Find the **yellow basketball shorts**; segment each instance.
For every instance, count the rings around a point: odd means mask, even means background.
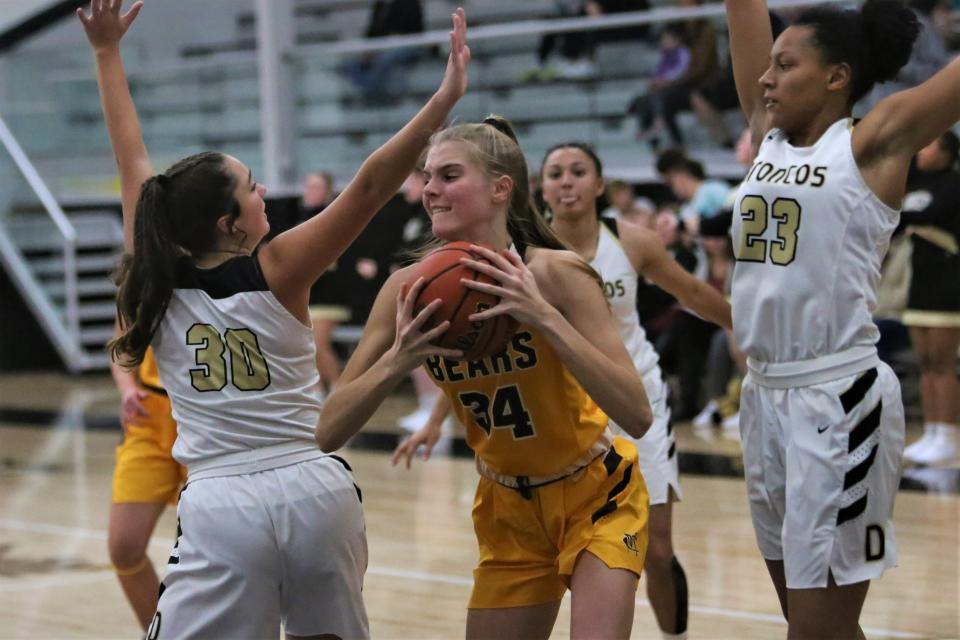
[[[469,608],[502,608],[535,605],[560,600],[568,587],[580,552],[589,551],[609,567],[629,570],[639,576],[643,567],[648,541],[648,494],[639,467],[636,449],[632,441],[617,436],[608,453],[592,462],[588,467],[560,481],[533,489],[531,499],[526,499],[517,491],[481,476],[473,509],[474,528],[478,539],[480,560],[474,572],[474,585]]]
[[[172,458],[172,448],[176,438],[176,424],[172,417],[169,398],[161,393],[149,392],[143,403],[149,417],[139,418],[127,425],[123,441],[116,449],[116,460],[112,486],[113,503],[139,502],[175,504],[179,490],[186,479],[186,470]]]

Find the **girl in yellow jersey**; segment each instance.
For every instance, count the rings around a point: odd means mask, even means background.
[[[632,625],[634,596],[647,545],[647,497],[633,442],[610,435],[607,415],[634,437],[641,437],[651,423],[651,412],[642,383],[617,332],[595,273],[576,255],[566,250],[530,203],[526,162],[507,121],[492,116],[480,124],[458,125],[435,134],[426,160],[424,200],[435,236],[444,241],[467,240],[497,249],[476,248],[492,265],[464,261],[499,282],[495,285],[468,281],[466,286],[500,296],[499,305],[470,317],[477,322],[508,313],[521,324],[506,349],[497,356],[470,362],[459,360],[461,353],[429,344],[450,326],[446,321],[426,333],[419,330],[438,304],[436,300],[414,316],[413,303],[424,281],[409,282],[410,268],[394,273],[378,295],[360,343],[322,412],[316,438],[325,451],[335,450],[360,429],[400,380],[421,363],[447,396],[467,431],[481,477],[472,511],[480,552],[467,619],[467,638],[510,637],[545,638],[550,635],[565,589],[573,591],[571,633],[575,637],[628,637]]]
[[[123,429],[123,442],[117,447],[108,536],[109,555],[122,588],[142,628],[146,630],[156,609],[160,583],[156,572],[147,555],[147,546],[159,518],[168,504],[175,504],[179,490],[186,478],[185,469],[173,459],[171,451],[176,437],[176,424],[171,415],[170,401],[162,387],[152,349],[148,349],[136,375],[117,364],[112,364],[113,377],[122,397],[121,422]]]

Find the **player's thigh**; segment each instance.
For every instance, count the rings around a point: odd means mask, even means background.
[[[255,474],[204,479],[188,484],[179,501],[177,539],[162,582],[158,608],[149,637],[157,639],[191,637],[268,638],[277,636],[280,628],[280,561],[273,524],[261,500],[262,490]]]
[[[633,618],[635,594],[639,578],[638,574],[625,569],[611,568],[587,550],[578,559],[571,581],[572,602],[571,607],[571,638],[629,638]]]
[[[536,605],[505,608],[470,608],[467,613],[466,636],[467,640],[487,640],[494,638],[501,640],[537,640],[549,638],[557,617],[561,603],[559,599],[555,601]]]
[[[362,596],[364,575],[368,562],[367,540],[360,492],[347,465],[336,457],[327,456],[272,471],[268,489],[275,494],[285,496],[270,506],[271,517],[282,545],[280,551],[282,558],[281,605],[285,630],[293,636],[337,635],[344,638],[363,638],[369,636],[368,623]]]

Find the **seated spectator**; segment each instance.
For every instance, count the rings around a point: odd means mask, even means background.
[[[629,108],[639,119],[638,139],[650,139],[653,146],[659,146],[659,138],[667,126],[664,115],[665,111],[665,100],[669,93],[662,91],[686,73],[690,65],[690,52],[683,41],[681,25],[666,25],[660,32],[660,57],[647,86],[648,92],[637,97]]]
[[[722,66],[720,72],[704,82],[700,87],[693,90],[690,95],[690,103],[701,125],[705,127],[713,140],[719,145],[726,148],[734,149],[734,137],[730,130],[724,117],[724,112],[733,109],[739,110],[739,102],[734,81],[732,64],[728,53],[725,65]],[[783,21],[771,11],[770,18],[774,40],[784,30]]]
[[[606,186],[605,194],[609,202],[610,206],[602,212],[600,216],[620,220],[625,220],[633,224],[654,230],[655,204],[647,198],[637,198],[632,186],[621,180],[612,180]]]
[[[366,53],[348,62],[345,66],[345,72],[360,92],[365,101],[376,104],[402,92],[401,77],[395,73],[397,68],[415,61],[424,50],[419,47],[399,47],[386,50]],[[420,0],[377,0],[373,5],[365,37],[372,38],[417,33],[424,31],[422,9]]]
[[[656,90],[660,95],[661,114],[673,146],[682,146],[685,140],[676,120],[677,114],[681,111],[690,108],[690,93],[699,88],[717,74],[719,70],[716,33],[711,22],[705,19],[693,19],[681,23],[684,43],[690,52],[690,62],[685,72],[678,77],[660,86]],[[628,107],[628,112],[636,114],[640,120],[640,133],[647,134],[646,129],[643,125],[643,115],[641,107],[645,104],[642,96],[638,96],[633,99]],[[700,0],[680,0],[681,6],[695,6],[700,4]],[[655,149],[660,145],[659,137],[652,137],[648,140]]]
[[[701,163],[686,156],[682,150],[671,149],[662,153],[657,160],[657,170],[664,181],[682,204],[679,212],[679,216],[687,231],[694,237],[698,235],[700,220],[712,217],[720,213],[731,191],[731,186],[724,181],[707,179]]]
[[[524,79],[546,81],[559,77],[574,79],[590,77],[595,74],[594,52],[597,41],[608,41],[646,38],[647,25],[636,26],[601,30],[597,33],[583,30],[578,31],[546,34],[542,37],[538,49],[538,58],[539,68],[524,74]],[[562,18],[581,17],[645,10],[649,8],[649,0],[556,0],[556,17]],[[549,64],[549,60],[554,50],[559,52],[561,59],[554,65]]]

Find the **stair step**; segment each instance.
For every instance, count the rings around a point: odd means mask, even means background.
[[[92,212],[68,216],[77,233],[76,248],[91,248],[108,247],[112,249],[122,246],[123,242],[122,223],[113,212]],[[45,215],[27,215],[10,218],[5,224],[10,234],[21,251],[52,251],[60,249],[63,245],[63,239],[52,220]]]
[[[111,301],[109,302],[80,302],[78,310],[78,316],[81,321],[86,321],[111,320],[116,317],[117,308],[115,303]]]
[[[116,292],[116,285],[105,277],[92,277],[90,278],[78,278],[77,283],[78,296],[115,296]],[[65,284],[63,280],[58,280],[53,282],[44,283],[43,286],[47,293],[54,299],[63,299],[65,295]]]
[[[110,326],[101,326],[81,328],[80,333],[81,343],[85,346],[101,347],[107,343],[114,335],[114,329],[112,325]],[[95,351],[98,349],[91,349]]]
[[[78,273],[100,273],[112,271],[118,260],[118,255],[112,252],[107,253],[77,256],[76,261]],[[27,258],[34,275],[42,276],[59,275],[63,274],[63,257],[41,257],[39,258]]]

